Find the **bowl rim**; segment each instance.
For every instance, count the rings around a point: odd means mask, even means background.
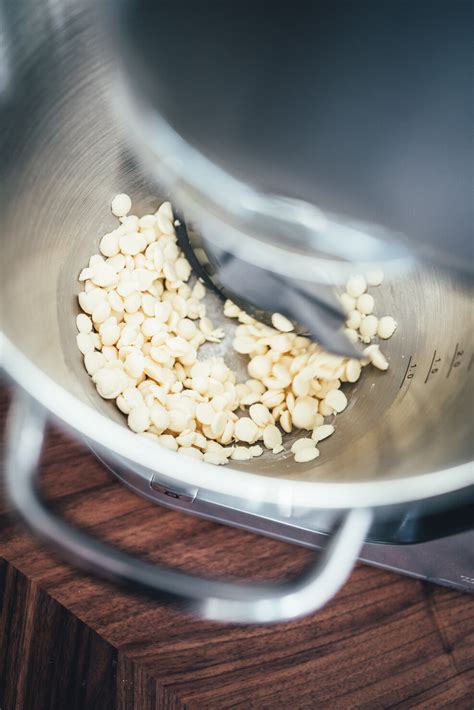
[[[55,421],[76,435],[81,435],[116,456],[120,456],[155,473],[160,474],[179,483],[254,502],[308,508],[344,509],[402,504],[442,495],[474,485],[474,464],[470,462],[434,472],[405,476],[401,487],[400,477],[375,481],[341,482],[298,481],[234,469],[231,464],[225,465],[225,473],[209,463],[188,458],[137,435],[80,400],[52,379],[23,354],[4,334],[0,333],[1,365],[6,374],[52,415]],[[157,466],[157,445],[159,449],[159,466]]]

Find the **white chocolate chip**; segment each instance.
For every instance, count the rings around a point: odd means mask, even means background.
[[[102,262],[95,265],[92,269],[91,281],[98,287],[107,287],[112,285],[116,283],[117,279],[117,275],[114,269],[106,262]]]
[[[362,320],[362,313],[358,310],[354,310],[349,313],[348,318],[346,322],[347,328],[356,330],[360,327]],[[357,341],[357,333],[356,335],[356,343]]]
[[[199,449],[192,447],[194,446],[191,446],[187,447],[182,447],[178,449],[178,453],[179,453],[186,456],[197,459],[203,459],[203,454]]]
[[[324,403],[335,412],[338,413],[342,412],[347,406],[347,398],[341,390],[337,389],[333,389],[328,392],[324,399]]]
[[[120,238],[119,243],[120,250],[122,254],[127,255],[134,256],[140,253],[147,246],[146,239],[142,233],[136,232],[132,232],[124,235]]]
[[[124,193],[120,193],[115,196],[112,201],[111,205],[111,209],[113,214],[118,217],[122,217],[126,216],[129,212],[131,208],[132,204],[130,197]]]
[[[361,336],[364,342],[370,342],[370,339],[376,335],[378,326],[378,319],[373,315],[366,315],[362,320],[359,330]]]
[[[239,446],[235,446],[230,458],[237,461],[246,461],[252,459],[252,453],[250,448]]]
[[[362,275],[355,275],[350,277],[346,285],[346,291],[348,295],[357,300],[367,289],[367,285],[365,279]]]
[[[105,367],[97,371],[96,371],[92,379],[96,385],[97,390],[101,397],[108,399],[114,399],[120,395],[126,386],[127,382],[127,379],[124,373],[118,368],[110,369],[106,369]]]
[[[287,333],[293,331],[294,327],[291,321],[280,313],[274,313],[272,316],[271,321],[274,328],[282,332]]]
[[[349,341],[353,343],[354,344],[356,344],[359,340],[357,331],[351,328],[345,328],[344,332]]]
[[[156,219],[155,215],[151,214],[147,214],[139,218],[138,226],[139,225],[140,230],[154,229],[156,223]]]
[[[77,329],[79,333],[90,334],[92,330],[92,321],[85,313],[79,313],[76,318],[76,323]]]
[[[226,300],[224,306],[224,315],[231,318],[238,318],[239,314],[241,313],[241,309],[235,304],[231,301],[230,300]]]
[[[282,354],[289,351],[291,349],[292,341],[287,334],[281,334],[270,337],[270,343],[271,349],[276,353],[280,353]]]
[[[294,453],[304,448],[315,448],[315,442],[312,438],[304,437],[298,439],[292,444],[291,448],[291,452]]]
[[[104,299],[95,306],[92,312],[92,319],[95,324],[100,324],[106,321],[111,315],[111,309],[110,305],[108,301]]]
[[[118,231],[105,234],[100,243],[99,248],[102,254],[107,257],[112,257],[116,256],[119,252],[119,235]]]
[[[191,447],[194,443],[195,435],[194,431],[190,430],[186,430],[179,435],[176,439],[177,442],[180,447],[187,448]]]
[[[148,409],[144,406],[139,406],[131,410],[128,416],[128,425],[131,430],[137,433],[140,433],[146,431],[150,424],[150,418]]]
[[[347,293],[342,293],[339,298],[342,306],[346,313],[350,313],[355,310],[356,306],[356,299]]]
[[[374,304],[374,299],[369,293],[363,293],[357,300],[357,309],[361,314],[366,315],[373,313],[375,302]],[[353,325],[349,327],[354,327]]]
[[[124,364],[124,368],[127,374],[131,377],[135,379],[139,379],[143,375],[145,366],[145,357],[140,353],[130,353],[126,358]]]
[[[305,463],[315,459],[319,456],[319,451],[316,447],[312,448],[308,447],[305,447],[300,449],[295,453],[294,458],[295,462],[300,463]]]
[[[392,337],[397,327],[397,323],[393,317],[389,316],[385,316],[380,319],[378,323],[377,334],[380,338],[385,339]]]
[[[175,264],[175,268],[176,274],[179,280],[186,282],[189,278],[191,273],[191,267],[189,263],[185,257],[181,257],[176,260]]]
[[[287,433],[291,433],[292,429],[292,421],[291,416],[289,411],[284,411],[281,415],[279,421],[280,425],[285,432]]]
[[[161,405],[155,403],[150,409],[150,418],[153,425],[159,432],[160,434],[168,428],[170,420],[169,415],[165,408]]]
[[[171,203],[168,201],[166,201],[162,203],[158,209],[158,214],[163,216],[172,222],[174,219],[172,207]]]
[[[196,411],[196,418],[201,424],[210,425],[215,417],[215,413],[211,405],[207,403],[197,404]]]
[[[375,287],[381,285],[384,279],[384,274],[382,270],[378,269],[375,269],[367,273],[367,285]]]
[[[115,345],[119,339],[121,334],[121,331],[114,317],[109,319],[100,325],[99,331],[103,345],[110,346]]]
[[[309,397],[300,397],[296,402],[292,412],[292,418],[293,426],[309,430],[313,428],[314,419],[318,411],[318,405],[317,401]]]
[[[363,353],[370,361],[375,367],[379,369],[384,371],[388,369],[388,362],[383,354],[380,350],[379,345],[373,344],[366,348]]]
[[[260,396],[261,402],[263,404],[270,409],[279,405],[285,400],[285,396],[284,392],[276,390],[269,390]]]
[[[183,338],[187,340],[192,340],[195,335],[196,335],[197,331],[196,327],[193,321],[187,318],[182,318],[179,322],[177,326],[177,334]]]
[[[313,431],[312,436],[312,440],[316,443],[323,440],[327,438],[333,434],[335,430],[334,426],[330,424],[325,424],[327,425],[323,425],[316,427]]]
[[[205,296],[206,294],[206,290],[204,285],[199,281],[197,281],[193,288],[191,293],[191,297],[198,300],[202,300]]]
[[[81,282],[89,280],[93,274],[93,269],[89,267],[85,267],[87,268],[82,269],[79,275],[79,276],[78,280]]]
[[[255,341],[253,338],[246,336],[237,336],[233,342],[233,346],[235,350],[239,353],[244,354],[249,354],[254,350],[255,346]]]
[[[213,416],[211,423],[211,429],[212,433],[216,438],[220,438],[224,432],[227,423],[228,417],[225,413],[221,411],[222,412],[216,412]]]
[[[177,451],[178,449],[178,445],[175,438],[174,437],[170,435],[165,434],[158,437],[158,442],[164,447],[173,451]]]
[[[254,438],[257,433],[257,427],[255,423],[248,417],[242,417],[235,423],[234,430],[234,434],[237,440],[242,441],[249,443],[252,443]]]
[[[360,362],[352,359],[348,361],[345,371],[347,381],[351,383],[355,383],[359,378],[361,374],[361,370],[362,370]]]
[[[188,414],[178,409],[174,409],[169,412],[170,420],[168,428],[173,432],[179,434],[183,432],[190,427],[190,418]]]
[[[264,355],[257,355],[250,360],[247,368],[250,375],[255,378],[262,379],[270,374],[271,370],[272,364],[269,358]]]
[[[270,422],[271,418],[271,414],[268,408],[264,405],[260,403],[254,403],[249,408],[249,414],[252,420],[259,426],[266,426]]]
[[[133,214],[128,216],[120,217],[119,219],[121,223],[119,230],[121,234],[129,233],[137,231],[139,227],[139,218]]]
[[[292,385],[292,391],[296,397],[304,397],[308,395],[310,391],[312,378],[311,375],[309,375],[303,370],[296,375],[293,380]]]
[[[104,367],[106,362],[106,358],[102,352],[95,351],[91,352],[87,352],[84,357],[84,361],[85,367],[89,375],[93,376],[96,372]]]
[[[263,434],[263,441],[266,448],[271,449],[279,448],[282,444],[282,435],[280,431],[276,426],[270,424],[265,427]]]

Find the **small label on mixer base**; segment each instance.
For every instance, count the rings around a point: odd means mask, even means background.
[[[150,487],[161,496],[185,502],[192,503],[196,497],[199,489],[196,487],[183,486],[172,481],[168,482],[162,477],[157,477],[155,474],[150,481]]]

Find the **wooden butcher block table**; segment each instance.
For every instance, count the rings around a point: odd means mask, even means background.
[[[77,571],[43,549],[10,514],[3,498],[0,511],[0,710],[83,710],[179,708],[270,708],[295,710],[299,708],[474,708],[474,597],[359,564],[344,588],[326,608],[309,618],[276,626],[239,626],[206,622],[136,593],[126,592]],[[57,431],[50,431],[45,445],[42,474],[45,490],[61,513],[96,535],[152,560],[165,562],[196,572],[257,580],[277,579],[294,573],[309,560],[307,550],[161,508],[131,493],[113,479],[84,447]],[[0,401],[4,420],[8,402],[5,389]]]

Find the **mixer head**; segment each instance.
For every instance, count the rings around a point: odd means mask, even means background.
[[[123,72],[123,106],[141,156],[196,229],[178,228],[180,243],[198,274],[210,285],[261,320],[278,310],[329,350],[355,356],[355,349],[341,333],[345,317],[335,294],[349,276],[381,266],[389,277],[403,276],[416,260],[431,262],[472,280],[474,265],[471,240],[472,220],[469,95],[472,54],[469,1],[381,4],[373,0],[356,3],[295,0],[289,19],[286,5],[275,4],[269,17],[265,3],[240,2],[237,12],[232,4],[142,0],[121,0],[110,19],[118,40],[116,45]]]

